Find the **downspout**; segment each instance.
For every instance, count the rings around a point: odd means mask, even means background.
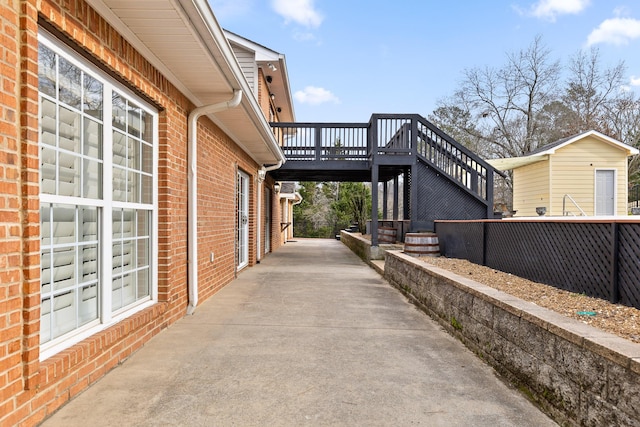
[[[197,237],[197,124],[198,120],[202,115],[214,113],[233,108],[239,105],[242,98],[242,90],[235,89],[232,97],[229,101],[198,107],[191,111],[188,117],[188,255],[188,301],[187,314],[193,314],[198,302],[198,260]]]

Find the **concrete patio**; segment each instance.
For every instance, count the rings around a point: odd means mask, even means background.
[[[241,273],[238,279],[200,306],[193,316],[186,317],[156,337],[128,360],[44,422],[43,426],[157,426],[161,425],[210,426],[320,425],[537,426],[556,425],[521,394],[498,378],[494,371],[418,309],[341,243],[334,240],[301,239],[289,243],[264,259],[262,263]]]

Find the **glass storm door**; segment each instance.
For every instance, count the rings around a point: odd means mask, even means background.
[[[265,188],[264,194],[265,206],[265,226],[264,228],[265,232],[264,249],[264,253],[269,253],[271,249],[270,250],[271,236],[271,220],[272,198],[271,200],[272,195],[270,189]]]
[[[615,215],[615,170],[596,170],[596,180],[595,196],[596,202],[595,211],[595,215]]]
[[[237,249],[238,269],[244,268],[248,264],[249,230],[248,210],[249,202],[249,176],[243,172],[238,171],[237,196],[238,206],[237,210],[238,214],[237,219],[237,228],[238,232],[237,239]]]

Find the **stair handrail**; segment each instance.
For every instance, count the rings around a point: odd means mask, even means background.
[[[566,200],[567,198],[573,203],[576,208],[578,208],[581,213],[581,216],[587,216],[586,212],[581,208],[571,195],[567,194],[566,193],[563,197],[563,216],[568,216],[571,212],[567,211],[566,208]],[[573,216],[577,216],[574,213]]]

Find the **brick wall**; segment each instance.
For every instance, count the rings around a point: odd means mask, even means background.
[[[185,315],[187,303],[187,117],[193,105],[93,10],[81,0],[5,0],[0,5],[0,153],[0,425],[35,425],[128,357],[163,329]],[[38,126],[37,61],[38,13],[41,24],[92,56],[97,63],[117,74],[137,92],[159,107],[158,222],[158,303],[43,361],[39,362],[40,264]],[[199,260],[199,302],[203,301],[235,278],[235,170],[240,169],[250,174],[250,265],[256,261],[257,182],[256,177],[257,164],[206,117],[199,120]],[[277,248],[279,221],[272,242],[272,250]],[[210,252],[215,254],[215,262],[210,262]],[[272,219],[279,218],[279,212],[273,212]]]
[[[21,209],[23,205],[21,168],[23,160],[19,137],[21,113],[18,97],[20,89],[20,73],[16,66],[20,51],[19,2],[1,2],[0,7],[0,14],[2,18],[0,52],[0,287],[0,373],[0,415],[15,410],[16,403],[4,397],[18,394],[25,386],[22,341],[23,327],[22,294],[23,274],[22,267],[23,261],[22,248],[25,243],[26,231],[22,224],[22,213]]]

